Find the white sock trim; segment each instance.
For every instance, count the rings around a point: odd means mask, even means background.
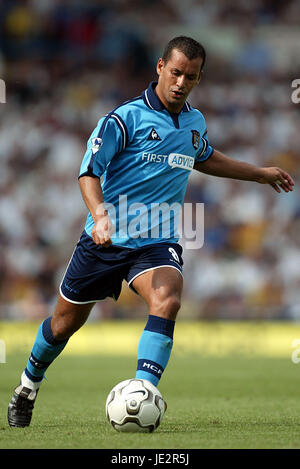
[[[24,386],[30,389],[35,390],[39,389],[43,380],[42,380],[38,382],[34,382],[29,379],[25,373],[25,371],[24,370],[21,376],[21,382],[22,386]]]

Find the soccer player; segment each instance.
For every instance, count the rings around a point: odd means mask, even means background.
[[[187,102],[188,95],[201,79],[206,55],[203,46],[193,39],[181,36],[170,40],[157,64],[158,82],[152,82],[141,95],[120,105],[101,119],[90,137],[80,170],[79,181],[82,196],[89,210],[85,228],[76,246],[61,283],[57,304],[52,316],[43,321],[37,333],[30,357],[9,405],[8,414],[9,425],[13,427],[29,426],[35,400],[46,370],[67,344],[69,338],[85,323],[94,304],[107,297],[118,299],[124,278],[130,287],[144,299],[149,309],[149,317],[138,344],[136,377],[148,380],[157,386],[170,357],[176,316],[179,309],[183,282],[182,273],[182,249],[178,242],[177,227],[180,208],[183,203],[189,175],[192,169],[211,175],[268,184],[278,192],[293,190],[294,181],[288,173],[277,167],[263,168],[235,160],[214,149],[209,143],[205,120],[202,114]]]

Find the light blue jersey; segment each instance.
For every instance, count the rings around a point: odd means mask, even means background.
[[[102,188],[104,201],[115,230],[111,238],[114,245],[130,248],[137,248],[158,242],[178,242],[178,225],[181,207],[183,203],[189,176],[195,162],[203,162],[213,154],[213,148],[209,145],[205,120],[201,112],[193,108],[186,102],[179,114],[169,113],[154,91],[157,83],[153,81],[142,95],[121,105],[102,118],[88,140],[87,149],[81,165],[79,177],[86,175],[102,178]],[[88,213],[85,229],[90,236],[94,223],[91,214]]]

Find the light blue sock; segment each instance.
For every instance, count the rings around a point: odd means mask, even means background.
[[[152,315],[149,315],[148,321],[142,334],[139,342],[137,354],[138,358],[136,378],[148,380],[156,386],[157,386],[164,370],[169,360],[173,344],[173,337],[175,321]]]
[[[59,341],[54,339],[51,328],[51,317],[49,317],[40,325],[27,365],[24,371],[26,377],[31,381],[37,385],[41,382],[48,367],[64,348],[68,341],[68,340]]]

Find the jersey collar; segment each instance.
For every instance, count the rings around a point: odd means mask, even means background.
[[[164,105],[161,101],[157,95],[154,90],[157,85],[158,81],[152,81],[149,85],[147,89],[143,92],[143,99],[148,108],[158,111],[161,111],[165,109],[166,109]],[[191,106],[189,105],[187,101],[186,101],[183,106],[182,110],[180,111],[184,112],[188,112],[191,110]]]

